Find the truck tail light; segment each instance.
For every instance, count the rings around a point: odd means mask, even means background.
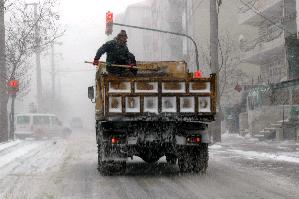
[[[186,140],[188,144],[200,144],[201,142],[201,137],[199,136],[189,136],[191,137],[187,137]]]
[[[119,143],[121,139],[117,137],[112,137],[111,139],[111,143],[114,144],[118,144]]]
[[[194,78],[201,78],[202,76],[202,72],[199,70],[198,70],[194,72]]]

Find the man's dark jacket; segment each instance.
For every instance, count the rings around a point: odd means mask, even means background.
[[[106,61],[108,65],[107,66],[107,70],[109,73],[116,74],[122,74],[125,70],[125,69],[117,67],[109,66],[109,64],[116,64],[125,65],[132,64],[136,64],[136,62],[135,58],[133,54],[129,52],[127,45],[122,45],[117,42],[115,38],[114,40],[112,40],[107,42],[99,48],[94,59],[99,60],[101,56],[105,53],[107,53],[107,56]]]

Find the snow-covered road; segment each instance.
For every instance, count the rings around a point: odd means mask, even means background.
[[[182,198],[186,199],[197,198],[237,199],[268,198],[275,199],[279,198],[294,199],[299,199],[299,185],[297,180],[299,175],[299,164],[285,159],[281,160],[272,158],[270,151],[265,150],[263,156],[258,156],[262,151],[262,146],[253,142],[244,142],[238,144],[238,140],[232,143],[227,142],[220,145],[211,146],[209,168],[207,174],[179,174],[177,166],[169,166],[163,159],[157,164],[149,165],[137,158],[129,162],[126,175],[122,176],[101,176],[97,170],[97,158],[95,140],[93,132],[86,131],[84,132],[74,132],[68,140],[59,139],[40,141],[20,141],[3,145],[0,145],[0,198],[40,199],[45,198],[70,198],[75,199],[88,198],[154,198]],[[280,167],[285,168],[284,172],[280,172],[270,165],[280,164]],[[285,153],[282,155],[287,156],[292,153]],[[269,166],[268,170],[265,165]]]

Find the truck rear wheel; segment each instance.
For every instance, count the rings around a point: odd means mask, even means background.
[[[101,146],[98,142],[97,146],[98,148],[98,169],[102,174],[103,170],[103,166],[101,165],[103,165],[102,156],[102,151]]]
[[[112,161],[114,160],[104,161],[102,159],[102,154],[103,154],[101,145],[99,143],[98,145],[98,169],[101,174],[106,175],[120,175],[125,173],[126,171],[126,161]]]
[[[208,144],[203,143],[198,146],[192,146],[186,147],[182,150],[178,159],[178,165],[180,169],[181,172],[194,172],[196,173],[201,172],[205,172],[208,166]]]
[[[208,144],[201,144],[200,147],[195,150],[192,151],[192,171],[197,173],[200,172],[206,172],[206,170],[208,167]]]
[[[179,157],[178,158],[178,165],[181,173],[182,172],[190,172],[192,169],[191,160],[189,150],[188,151],[186,147],[181,153]]]
[[[102,161],[100,168],[100,173],[104,175],[120,175],[125,174],[126,170],[126,162],[124,161]]]

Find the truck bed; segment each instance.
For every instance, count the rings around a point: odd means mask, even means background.
[[[135,76],[117,76],[105,74],[97,75],[98,82],[97,87],[97,93],[102,93],[98,96],[96,108],[98,114],[101,108],[104,110],[104,118],[101,120],[112,121],[162,121],[195,121],[208,122],[213,121],[216,113],[216,75],[211,73],[210,77],[200,78],[194,78],[189,72],[184,75],[176,76],[165,74],[155,74],[149,75],[139,74]],[[207,108],[201,108],[205,106]]]

